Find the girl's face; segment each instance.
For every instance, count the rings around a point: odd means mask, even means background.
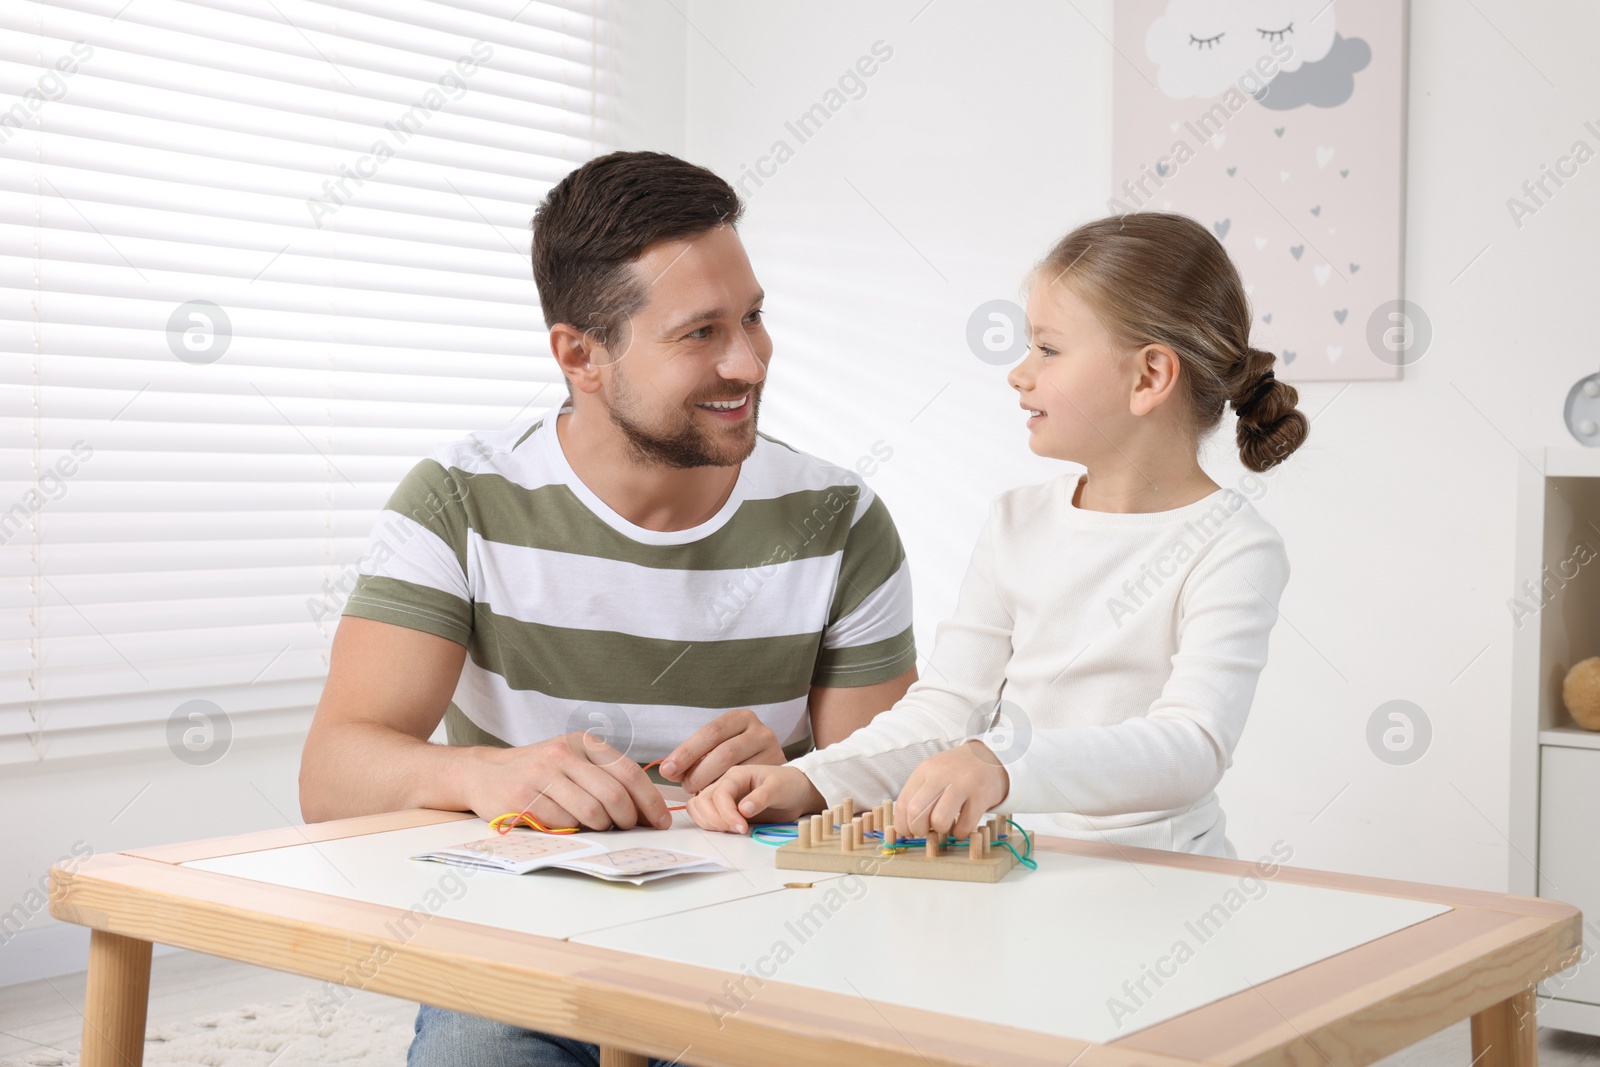
[[[1118,454],[1113,442],[1123,440],[1131,428],[1130,395],[1133,383],[1117,344],[1087,304],[1065,285],[1042,280],[1031,287],[1026,310],[1030,346],[1023,360],[1008,373],[1008,383],[1019,392],[1020,405],[1028,411],[1029,446],[1038,455],[1084,464],[1092,469]]]

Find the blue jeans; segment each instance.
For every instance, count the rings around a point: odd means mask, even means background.
[[[422,1005],[416,1018],[413,1041],[408,1052],[407,1067],[599,1067],[599,1052],[595,1045],[429,1006]],[[650,1059],[650,1067],[685,1067],[680,1062]]]

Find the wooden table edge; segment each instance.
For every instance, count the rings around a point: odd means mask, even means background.
[[[1348,1049],[1364,1063],[1365,1051],[1353,1051],[1351,1031],[1381,1028],[1397,1043],[1371,1056],[1375,1059],[1469,1015],[1504,1014],[1519,994],[1540,979],[1573,963],[1581,950],[1581,915],[1576,907],[1557,901],[1286,866],[1266,870],[1258,863],[1041,836],[1034,841],[1037,850],[1232,874],[1445,904],[1458,911],[1498,913],[1496,926],[1480,935],[1476,956],[1453,960],[1445,971],[1425,976],[1421,971],[1453,954],[1444,953],[1390,972],[1372,974],[1360,991],[1350,990],[1316,1010],[1284,1014],[1276,1003],[1279,994],[1332,965],[1384,951],[1385,943],[1407,934],[1405,929],[1101,1046],[1068,1042],[1085,1063],[1119,1063],[1099,1057],[1100,1050],[1134,1056],[1129,1062],[1198,1062],[1233,1065],[1304,1062],[1299,1057],[1320,1059],[1327,1048]],[[53,915],[135,940],[179,944],[201,951],[221,951],[173,939],[175,931],[133,930],[125,918],[118,930],[66,914],[72,882],[82,892],[110,862],[163,864],[170,868],[189,861],[473,818],[467,814],[418,809],[113,854],[63,872],[69,880],[61,889],[62,912],[57,913],[57,869],[51,869]],[[779,996],[768,995],[762,1011],[753,1002],[736,1027],[790,1043],[800,1040],[831,1066],[843,1050],[860,1048],[855,1042],[824,1050],[830,1034],[796,1022],[785,998],[840,995],[771,981]],[[874,1054],[891,1057],[861,1062],[893,1062],[909,1052],[911,1062],[928,1062],[927,1051],[891,1025],[893,1037],[878,1031]],[[1236,1027],[1229,1036],[1209,1032],[1207,1021],[1254,999],[1258,1024],[1242,1037]],[[606,987],[615,992],[632,979],[642,957],[623,956],[604,965]],[[965,1063],[962,1035],[946,1033],[951,1021],[923,1012],[952,1057],[938,1062]],[[619,1026],[612,1036],[631,1048],[641,1037],[636,1021]],[[991,1036],[1011,1044],[1038,1033],[997,1026]],[[261,964],[336,981],[339,974],[311,973],[287,960]],[[647,997],[664,976],[648,966],[639,996]],[[340,899],[235,879],[263,889],[329,901]],[[344,900],[345,905],[374,909],[389,917],[405,914],[396,909]],[[483,927],[439,918],[429,923],[438,929]],[[658,1046],[639,1050],[670,1059],[682,1051]],[[997,1062],[989,1049],[978,1062],[1034,1063],[1031,1056]],[[1407,928],[1412,931],[1450,919],[1452,911]],[[182,868],[186,876],[230,877]],[[727,975],[700,968],[699,980]],[[538,942],[590,948],[539,937]],[[501,939],[535,937],[496,932]],[[255,918],[273,920],[272,913],[255,912]],[[1051,1048],[1045,1058],[1060,1056],[1061,1048]],[[414,991],[396,994],[418,999]],[[1443,995],[1445,1008],[1433,1004]]]
[[[1085,856],[1094,858],[1254,877],[1269,882],[1275,881],[1395,897],[1456,907],[1479,907],[1511,913],[1561,918],[1576,910],[1573,905],[1551,899],[1448,886],[1310,868],[1123,846],[1036,834],[1034,850]]]
[[[1517,1020],[1533,1010],[1532,991],[1536,982],[1576,962],[1581,952],[1579,915],[1558,921],[1470,908],[1458,908],[1113,1041],[1110,1046],[1170,1055],[1175,1048],[1208,1063],[1245,1067],[1332,1062],[1368,1063],[1404,1048],[1463,1019],[1479,1016],[1518,1000]],[[1468,938],[1411,959],[1395,959],[1409,942],[1428,940],[1429,927],[1452,928],[1466,916],[1475,916],[1487,923]],[[1341,970],[1365,976],[1361,979],[1334,982],[1333,975]],[[1310,991],[1326,985],[1322,996]]]

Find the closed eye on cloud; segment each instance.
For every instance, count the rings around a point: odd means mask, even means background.
[[[1225,35],[1225,31],[1208,38],[1198,38],[1191,34],[1189,37],[1189,42],[1197,48],[1202,49],[1212,48],[1216,46]]]
[[[1293,33],[1293,22],[1289,22],[1284,28],[1277,30],[1269,30],[1257,27],[1257,31],[1263,39],[1276,42],[1282,40],[1289,35]]]

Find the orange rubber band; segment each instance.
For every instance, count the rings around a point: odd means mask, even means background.
[[[579,832],[579,827],[551,828],[542,824],[527,811],[517,813],[508,813],[491,820],[489,824],[498,834],[506,835],[521,822],[537,831],[550,834],[571,834]]]
[[[647,772],[652,768],[657,766],[665,760],[662,758],[642,766],[642,769]],[[678,805],[674,806],[670,805],[666,807],[668,811],[675,811],[686,810],[687,805]]]

